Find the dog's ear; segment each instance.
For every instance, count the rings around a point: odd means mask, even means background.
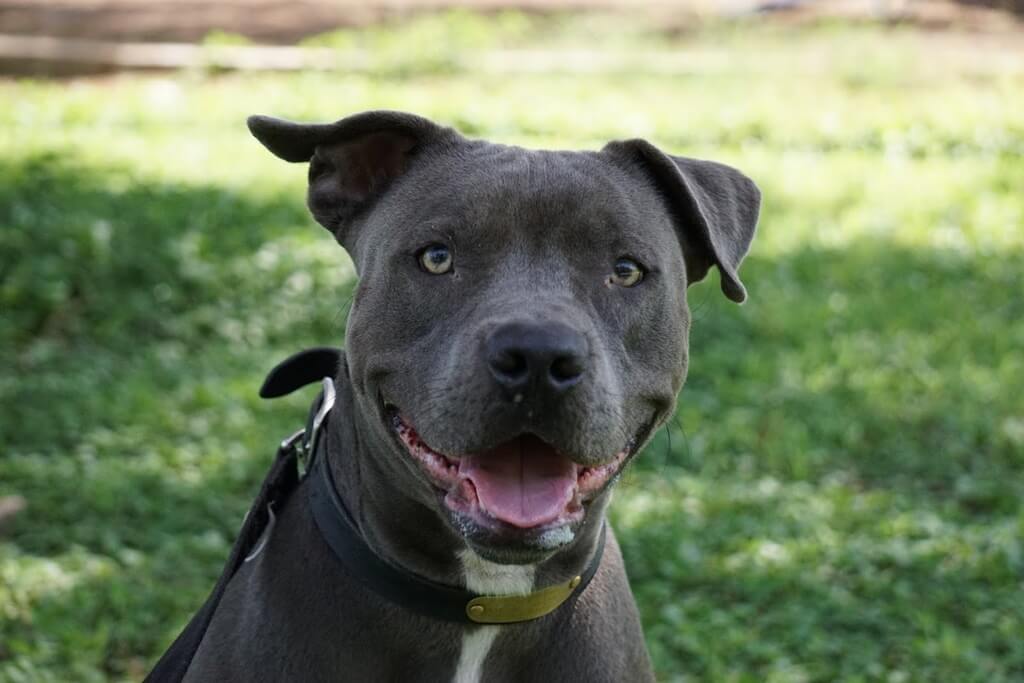
[[[250,132],[276,156],[290,162],[309,162],[309,186],[307,200],[310,211],[319,223],[331,231],[339,242],[346,245],[348,228],[356,217],[369,208],[394,180],[407,171],[411,162],[429,144],[436,139],[458,136],[453,130],[441,127],[426,119],[410,114],[391,111],[370,111],[345,118],[330,124],[301,124],[265,116],[250,116],[247,121]]]
[[[746,300],[746,290],[737,273],[740,264],[747,252],[754,235],[760,207],[760,191],[750,179],[735,169],[720,163],[667,155],[645,140],[636,139],[609,143],[603,151],[638,166],[654,183],[673,213],[685,260],[688,284],[703,280],[712,265],[718,266],[721,276],[721,287],[726,296],[738,304]]]

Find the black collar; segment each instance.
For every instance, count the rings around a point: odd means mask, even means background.
[[[509,623],[532,620],[550,613],[571,597],[582,593],[596,573],[602,559],[607,529],[602,525],[596,550],[585,571],[565,582],[522,596],[487,596],[429,581],[386,562],[371,549],[357,530],[349,513],[339,495],[322,444],[320,427],[327,418],[333,405],[334,389],[331,379],[323,378],[324,389],[311,411],[311,418],[304,435],[291,440],[304,456],[309,458],[307,491],[316,526],[334,554],[359,581],[386,599],[424,616],[445,621],[460,623]]]

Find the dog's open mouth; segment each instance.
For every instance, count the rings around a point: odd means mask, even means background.
[[[407,451],[444,495],[444,502],[449,509],[469,516],[475,521],[492,527],[506,525],[523,530],[541,530],[579,521],[584,516],[584,504],[598,493],[619,471],[631,449],[628,445],[616,454],[611,461],[596,467],[581,466],[536,436],[529,434],[520,435],[485,452],[456,456],[442,454],[429,447],[410,424],[395,410],[388,412],[391,425]]]

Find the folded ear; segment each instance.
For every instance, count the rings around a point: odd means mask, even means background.
[[[603,151],[628,160],[641,167],[665,198],[673,214],[683,250],[689,284],[702,280],[712,265],[718,266],[721,276],[721,287],[726,296],[739,304],[746,300],[746,292],[737,272],[753,238],[760,208],[760,191],[750,179],[735,169],[720,163],[667,155],[645,140],[636,139],[609,143]]]
[[[250,116],[247,121],[251,133],[276,156],[289,162],[309,162],[309,186],[307,198],[309,209],[318,222],[332,232],[338,241],[345,245],[348,238],[348,229],[354,218],[369,208],[394,180],[406,172],[413,159],[419,155],[428,144],[439,138],[458,136],[452,129],[443,128],[426,119],[410,114],[391,111],[371,111],[344,118],[332,124],[301,124],[265,116]]]

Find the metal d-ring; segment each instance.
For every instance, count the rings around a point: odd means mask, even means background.
[[[315,447],[316,439],[318,435],[319,429],[327,415],[334,406],[336,395],[335,387],[333,381],[329,376],[322,379],[322,391],[323,397],[316,414],[313,419],[312,430],[308,441],[311,448]]]
[[[331,378],[325,376],[322,380],[322,398],[308,430],[300,429],[281,442],[280,447],[282,452],[294,450],[297,455],[300,476],[305,474],[311,465],[320,429],[327,415],[334,406],[336,399],[336,392],[334,384]]]
[[[336,392],[334,384],[330,377],[323,377],[322,382],[321,400],[308,431],[297,444],[301,471],[304,472],[308,471],[312,464],[321,427],[327,415],[334,406],[336,398]]]

